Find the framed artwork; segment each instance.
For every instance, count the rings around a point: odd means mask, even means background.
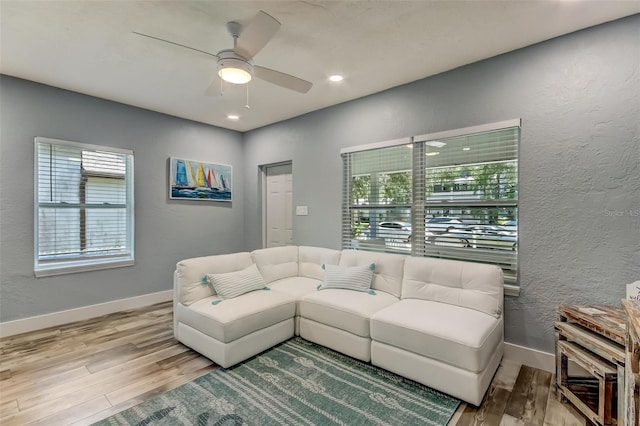
[[[170,166],[169,177],[170,182],[169,195],[169,199],[178,199],[232,202],[232,165],[219,164],[171,157],[169,162]]]

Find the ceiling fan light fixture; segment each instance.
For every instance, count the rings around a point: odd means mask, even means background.
[[[234,84],[245,84],[252,80],[252,67],[248,62],[238,59],[229,58],[218,61],[218,75],[225,81]]]

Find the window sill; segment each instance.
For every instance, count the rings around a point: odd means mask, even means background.
[[[69,262],[46,265],[38,265],[34,270],[34,274],[36,278],[59,275],[91,271],[115,268],[131,266],[135,264],[134,258],[118,258],[120,259],[109,260],[107,261],[103,260],[98,262],[94,261],[85,261]]]

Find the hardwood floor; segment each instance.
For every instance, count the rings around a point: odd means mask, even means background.
[[[0,340],[0,422],[1,426],[18,425],[85,425],[100,420],[191,380],[216,368],[211,361],[174,340],[172,329],[172,304],[168,302],[84,321],[10,337]],[[569,405],[560,403],[556,397],[553,374],[504,360],[499,369],[481,406],[477,408],[462,404],[450,422],[450,426],[485,425],[543,425],[547,426],[588,425],[584,418]]]

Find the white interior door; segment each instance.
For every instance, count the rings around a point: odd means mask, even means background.
[[[266,194],[265,201],[266,221],[265,225],[266,231],[266,247],[274,247],[292,245],[293,241],[293,214],[292,193],[293,189],[292,164],[286,164],[284,165],[270,166],[266,168]]]

